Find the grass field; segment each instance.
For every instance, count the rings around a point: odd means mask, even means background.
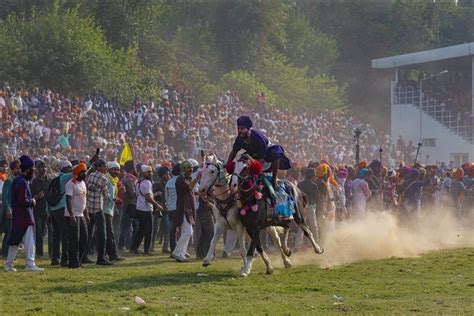
[[[237,275],[241,264],[238,258],[217,260],[208,268],[202,267],[200,262],[178,263],[162,255],[129,258],[124,262],[111,267],[98,267],[92,264],[77,270],[49,266],[47,260],[41,260],[37,263],[47,270],[40,273],[26,273],[23,269],[24,258],[17,258],[18,273],[2,273],[1,282],[0,314],[4,315],[41,314],[118,314],[123,313],[180,314],[331,314],[344,312],[370,314],[405,314],[410,313],[433,314],[474,314],[474,249],[467,248],[429,253],[417,258],[391,259],[363,262],[323,269],[315,265],[297,266],[291,269],[276,268],[273,275],[266,275],[260,259],[255,263],[253,273],[247,278],[241,278]],[[146,305],[139,305],[134,302],[135,295],[146,300]],[[274,257],[275,264],[281,261]]]

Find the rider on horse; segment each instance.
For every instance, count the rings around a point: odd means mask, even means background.
[[[271,163],[271,167],[263,170],[265,172],[272,172],[272,183],[273,189],[277,189],[277,176],[278,170],[287,170],[291,168],[290,160],[286,157],[282,146],[272,144],[264,133],[257,129],[252,128],[253,125],[251,119],[247,116],[242,116],[237,119],[238,134],[233,145],[233,148],[229,156],[226,166],[229,166],[235,158],[238,152],[243,149],[253,158],[259,160],[265,168],[265,162]]]

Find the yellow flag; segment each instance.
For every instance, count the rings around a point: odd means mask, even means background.
[[[125,162],[126,162],[133,159],[132,152],[128,143],[125,143],[119,158],[119,164],[122,166],[124,166]]]

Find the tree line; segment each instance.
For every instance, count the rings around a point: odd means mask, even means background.
[[[268,103],[291,108],[337,109],[352,106],[367,108],[375,107],[387,101],[389,74],[371,69],[369,60],[390,55],[469,42],[474,38],[474,0],[442,1],[351,1],[225,0],[221,1],[179,0],[3,0],[0,3],[0,80],[12,86],[29,88],[33,86],[47,87],[63,93],[83,95],[91,91],[97,91],[129,101],[136,95],[157,97],[163,84],[171,82],[192,89],[200,102],[213,102],[216,95],[226,90],[237,90],[244,102],[254,102],[258,92],[264,92]]]

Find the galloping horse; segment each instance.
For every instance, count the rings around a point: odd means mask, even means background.
[[[246,263],[246,251],[245,244],[246,234],[244,229],[238,218],[238,214],[239,210],[236,205],[234,197],[230,193],[230,191],[226,177],[225,170],[215,154],[210,154],[205,156],[205,163],[202,169],[199,190],[201,196],[205,195],[206,198],[210,198],[214,200],[212,206],[213,214],[215,219],[214,230],[214,235],[211,241],[209,250],[206,256],[203,260],[203,266],[208,266],[214,258],[216,245],[226,228],[237,231],[240,253],[245,267]]]
[[[245,243],[248,236],[238,216],[240,210],[233,195],[231,195],[229,186],[224,167],[214,154],[205,155],[205,163],[201,173],[201,179],[198,193],[214,200],[213,207],[213,213],[215,220],[214,233],[208,253],[203,260],[203,266],[210,265],[215,256],[215,247],[226,227],[235,230],[238,235],[240,255],[243,261],[243,266],[239,275],[246,277],[249,273],[247,261],[247,253]],[[285,267],[289,269],[292,265],[287,256],[289,251],[285,244],[282,244],[276,227],[268,227],[267,231],[270,235],[280,250]],[[267,266],[267,273],[271,273],[273,269],[271,266]]]
[[[250,273],[253,261],[255,250],[260,254],[267,267],[267,274],[271,269],[271,264],[270,259],[261,246],[260,236],[260,232],[267,227],[272,226],[282,226],[285,230],[284,239],[283,244],[286,246],[290,220],[280,220],[273,217],[269,218],[267,215],[268,206],[265,197],[253,201],[256,203],[254,208],[249,209],[245,212],[239,212],[239,218],[251,239],[250,246],[247,253],[247,259],[244,271],[247,275]],[[248,155],[244,153],[235,163],[231,181],[231,192],[238,192],[240,200],[244,203],[252,199],[256,196],[257,184],[257,179],[262,170],[262,167],[259,161],[252,158]],[[316,243],[309,227],[304,223],[304,217],[302,213],[305,207],[305,199],[299,189],[292,183],[286,180],[279,180],[278,185],[285,185],[288,189],[290,195],[295,202],[295,213],[293,214],[294,220],[297,223],[311,243],[314,249],[317,254],[321,254],[325,251]],[[292,253],[289,251],[285,254],[289,256]]]

